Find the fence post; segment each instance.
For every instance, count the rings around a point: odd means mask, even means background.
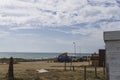
[[[84,80],[86,80],[86,66],[84,66]]]
[[[90,60],[88,60],[89,65],[90,67]]]
[[[104,76],[106,72],[105,69],[105,63],[103,61],[103,74]]]
[[[95,66],[95,77],[97,77],[97,68],[95,64],[94,68]]]
[[[73,66],[73,71],[75,71],[75,66]]]
[[[66,60],[64,63],[64,69],[66,72]]]
[[[8,80],[14,80],[14,72],[13,67],[14,61],[12,56],[10,59],[8,72]]]
[[[72,59],[71,57],[70,68],[70,72],[72,69]]]

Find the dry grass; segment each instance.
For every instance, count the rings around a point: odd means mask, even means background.
[[[83,68],[77,67],[79,68],[74,68],[76,69],[75,71],[71,71],[68,69],[70,69],[68,66],[67,71],[64,71],[64,68],[61,66],[64,66],[64,63],[48,63],[44,61],[40,61],[38,62],[23,62],[19,64],[15,64],[14,67],[14,72],[16,80],[84,80],[84,76],[83,78],[84,73]],[[104,77],[103,75],[102,68],[98,68],[98,76],[99,77],[95,78],[94,73],[94,68],[87,68],[87,80],[104,80],[103,77]],[[7,64],[3,64],[1,65],[0,66],[0,80],[6,80],[5,77],[6,74],[8,69],[8,65]],[[41,69],[42,68],[46,69],[50,72],[46,73],[44,73],[40,74],[36,72],[37,69]],[[73,65],[77,66],[88,65],[88,63],[86,62],[75,62],[77,63],[73,63]],[[67,63],[67,66],[71,65],[69,64],[71,63]]]

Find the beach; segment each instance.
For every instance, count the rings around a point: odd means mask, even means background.
[[[66,72],[64,69],[64,63],[56,62],[41,61],[38,61],[34,62],[19,62],[18,64],[14,64],[14,75],[16,79],[17,80],[81,80],[79,79],[83,80],[84,78],[84,68],[80,67],[81,66],[86,66],[84,65],[88,66],[90,64],[87,62],[73,62],[72,65],[76,66],[75,69],[75,71],[70,71],[70,63],[66,63],[67,67],[68,65]],[[99,67],[97,68],[98,74],[98,78],[96,79],[94,75],[94,67],[89,67],[91,68],[87,68],[87,76],[89,80],[104,80],[103,69],[104,68]],[[0,64],[0,80],[6,80],[5,78],[8,71],[8,64]],[[44,69],[48,71],[49,72],[43,73],[39,73],[35,70],[41,70],[39,69]]]

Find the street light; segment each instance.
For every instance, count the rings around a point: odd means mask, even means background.
[[[74,53],[76,56],[76,44],[77,43],[73,42],[74,46]]]
[[[80,46],[78,46],[79,54],[80,58],[81,56],[81,51]]]
[[[76,54],[76,46],[75,42],[73,42],[74,48],[74,54]],[[72,62],[73,60],[71,55],[71,61],[70,66],[70,70],[72,70],[72,64],[73,66]]]

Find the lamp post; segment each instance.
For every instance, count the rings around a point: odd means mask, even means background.
[[[76,54],[76,46],[75,42],[73,42],[74,48],[74,54]],[[72,69],[72,64],[73,66],[72,62],[73,60],[71,55],[71,57],[70,68],[71,71]]]
[[[80,58],[81,56],[81,51],[80,46],[78,46],[79,54]]]
[[[73,42],[74,48],[74,53],[76,56],[76,44],[77,43]]]

